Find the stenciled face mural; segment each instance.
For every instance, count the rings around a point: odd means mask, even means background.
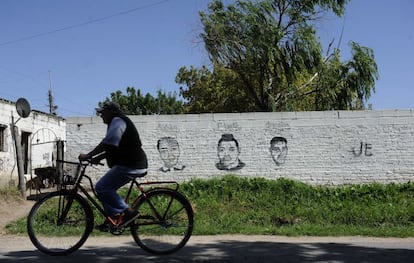
[[[246,165],[239,158],[240,152],[240,148],[238,142],[232,134],[223,134],[218,143],[217,150],[217,154],[219,161],[216,165],[216,168],[220,170],[238,170],[244,167]]]
[[[160,170],[164,172],[168,172],[173,170],[178,171],[182,170],[186,167],[183,165],[179,164],[180,150],[178,142],[175,138],[171,137],[163,137],[158,140],[157,144],[157,148],[159,152],[163,165],[160,169]]]
[[[276,165],[279,166],[285,163],[287,154],[288,152],[287,141],[285,138],[281,137],[273,137],[270,142],[270,152],[273,160]]]

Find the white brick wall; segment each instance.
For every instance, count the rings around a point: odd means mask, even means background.
[[[232,173],[241,176],[257,176],[275,179],[281,177],[296,179],[307,183],[328,185],[353,184],[375,182],[384,183],[414,181],[414,110],[396,110],[394,111],[342,111],[263,113],[246,113],[156,116],[130,116],[137,127],[149,159],[150,172],[147,178],[153,180],[170,179],[185,181],[193,177],[206,178]],[[104,135],[106,127],[98,116],[93,118],[67,118],[67,159],[75,159],[80,152],[88,152],[97,144]],[[217,143],[223,133],[231,133],[238,140],[241,150],[240,158],[246,165],[241,169],[233,172],[218,170],[214,164],[218,161],[217,152]],[[180,148],[180,163],[186,166],[185,170],[165,172],[158,170],[163,165],[156,146],[159,138],[166,136],[177,138]],[[285,137],[288,142],[288,154],[284,164],[277,166],[270,155],[270,140],[275,136]],[[107,169],[102,168],[96,175]]]

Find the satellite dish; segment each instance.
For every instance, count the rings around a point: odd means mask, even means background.
[[[27,118],[30,114],[31,111],[29,102],[24,98],[19,98],[16,102],[16,109],[19,116],[23,118]]]

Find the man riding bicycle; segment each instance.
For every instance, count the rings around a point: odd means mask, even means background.
[[[96,184],[96,192],[99,199],[102,203],[108,216],[114,217],[123,213],[123,220],[121,225],[127,225],[138,216],[138,211],[129,207],[121,196],[118,195],[117,190],[121,187],[129,182],[134,178],[143,176],[147,173],[148,164],[146,155],[142,148],[142,144],[137,129],[131,120],[121,112],[120,105],[114,102],[106,101],[100,108],[96,109],[102,118],[107,127],[106,135],[98,145],[93,150],[86,154],[82,153],[78,157],[80,161],[84,161],[89,160],[94,163],[98,163],[105,158],[110,169]],[[97,227],[100,230],[104,231],[109,228],[109,224],[106,220],[103,224]]]

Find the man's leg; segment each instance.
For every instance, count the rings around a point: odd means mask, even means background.
[[[131,180],[131,178],[123,173],[122,167],[114,166],[97,182],[95,189],[97,193],[98,197],[103,204],[106,212],[111,216],[124,212],[128,207],[123,198],[117,194],[117,190]]]

